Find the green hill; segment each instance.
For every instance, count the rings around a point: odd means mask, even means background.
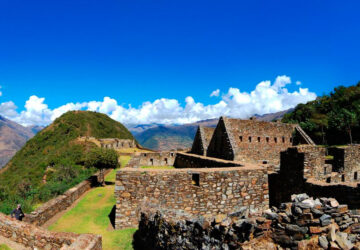
[[[348,87],[340,86],[334,89],[330,94],[319,97],[315,100],[304,104],[299,104],[291,113],[285,114],[282,120],[283,122],[298,123],[317,144],[332,145],[336,145],[352,143],[360,143],[360,82],[356,85]]]
[[[89,151],[96,146],[92,143],[79,142],[77,138],[81,136],[91,136],[97,138],[112,138],[133,139],[132,134],[120,123],[113,120],[106,115],[100,113],[85,111],[73,111],[64,114],[26,143],[24,147],[19,151],[15,155],[2,171],[0,175],[0,211],[7,213],[13,208],[16,203],[22,203],[27,212],[31,210],[35,203],[44,202],[58,195],[92,175],[97,170],[94,168],[88,168],[84,167],[84,162]]]

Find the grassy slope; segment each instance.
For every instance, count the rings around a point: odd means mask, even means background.
[[[55,166],[48,177],[56,180],[52,188],[63,191],[87,178],[95,169],[85,169],[81,166],[86,156],[86,152],[94,145],[90,144],[80,144],[75,142],[77,137],[82,136],[92,136],[98,138],[114,138],[133,139],[132,134],[121,124],[113,120],[104,114],[86,111],[73,111],[65,114],[60,117],[30,140],[26,144],[13,158],[10,163],[6,166],[6,170],[0,174],[0,211],[8,213],[12,203],[20,202],[25,204],[25,211],[29,211],[30,204],[37,203],[36,196],[45,197],[49,199],[48,195],[39,195],[40,189],[46,189],[42,182],[47,166]],[[62,165],[71,166],[75,172],[72,177],[68,182],[59,179],[57,175],[61,175],[61,171],[57,171],[56,165]]]
[[[8,245],[3,244],[0,244],[0,250],[10,250],[12,249],[7,246]]]
[[[136,229],[127,229],[114,231],[109,229],[110,222],[108,216],[116,202],[114,196],[114,185],[108,185],[105,187],[100,187],[90,190],[74,208],[67,212],[55,223],[48,228],[52,231],[64,232],[87,233],[100,234],[103,238],[103,249],[132,249],[132,236]],[[111,183],[115,182],[116,169],[114,170],[106,176],[106,181]],[[130,158],[122,156],[120,158],[124,166]]]

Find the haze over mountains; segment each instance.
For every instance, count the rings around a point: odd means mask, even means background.
[[[6,164],[15,154],[26,142],[28,140],[33,137],[33,136],[44,127],[38,126],[25,127],[12,121],[0,116],[0,168],[6,165]]]
[[[198,126],[201,125],[209,127],[216,127],[218,120],[217,118],[215,119],[210,119],[188,124],[178,125],[149,124],[131,125],[127,125],[128,128],[133,134],[139,143],[144,147],[160,151],[174,149],[181,149],[190,148]],[[266,121],[270,121],[277,120],[282,118],[284,114],[291,112],[294,109],[289,109],[284,111],[258,116],[260,115],[254,115],[259,120]]]
[[[181,149],[190,148],[198,126],[201,125],[211,127],[215,127],[217,123],[218,119],[210,119],[206,120],[200,121],[194,123],[179,125],[147,124],[141,124],[125,125],[131,132],[140,144],[144,147],[155,150],[160,150]],[[25,127],[12,121],[0,116],[0,168],[6,165],[6,164],[24,144],[38,132],[44,128],[41,126],[35,126]],[[255,115],[259,120],[270,121],[282,118],[284,114],[289,113],[292,109],[275,113],[263,115],[261,116]]]

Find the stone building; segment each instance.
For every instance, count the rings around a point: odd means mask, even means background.
[[[360,154],[360,145],[352,145],[330,148],[327,156],[325,147],[313,146],[305,146],[291,147],[281,153],[280,171],[275,173],[269,173],[269,182],[270,204],[275,205],[289,201],[292,194],[303,193],[307,193],[315,197],[333,197],[344,203],[348,204],[351,209],[360,209],[360,181],[358,176],[360,172],[360,164],[359,160]]]
[[[192,146],[191,151],[191,153],[201,155],[207,156],[206,155],[208,147],[208,146],[213,135],[215,128],[200,126],[199,126],[196,133]]]
[[[147,169],[125,168],[117,172],[115,192],[116,202],[116,213],[115,228],[118,229],[129,227],[136,227],[138,224],[140,208],[149,206],[173,210],[178,214],[188,214],[208,216],[215,216],[219,214],[228,214],[239,211],[244,207],[255,210],[259,210],[268,208],[269,198],[268,194],[267,171],[265,167],[248,165],[248,166],[213,168],[192,168],[160,170],[161,169]]]
[[[234,160],[244,162],[250,162],[260,164],[279,164],[280,157],[280,152],[285,150],[295,144],[307,144],[314,145],[313,142],[297,124],[286,124],[279,122],[270,122],[258,121],[254,119],[250,120],[230,119],[232,118],[221,117],[210,141],[207,151],[207,155],[213,157],[229,160]]]
[[[114,149],[129,148],[136,148],[136,144],[135,140],[127,139],[109,138],[105,138],[107,139],[99,139],[101,147],[104,148]]]
[[[139,157],[139,166],[173,166],[176,155],[176,151],[167,151],[165,152],[151,152],[141,153]]]

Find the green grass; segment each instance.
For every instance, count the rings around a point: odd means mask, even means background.
[[[116,178],[116,173],[119,169],[120,168],[112,170],[109,174],[106,175],[105,180],[107,182],[115,182]],[[125,167],[126,163],[127,164],[131,157],[129,156],[120,156],[120,161],[121,167]]]
[[[96,138],[110,138],[133,139],[131,133],[120,123],[103,114],[94,112],[84,111],[72,111],[64,114],[55,120],[51,125],[44,129],[26,143],[24,147],[19,151],[15,155],[5,169],[0,175],[0,212],[8,214],[12,209],[14,204],[21,203],[25,212],[29,212],[36,207],[36,204],[45,202],[53,198],[79,183],[93,174],[97,170],[83,167],[85,162],[88,158],[88,154],[95,145],[89,142],[78,142],[77,138],[81,136],[92,136]],[[43,184],[43,178],[46,174],[47,183]],[[64,168],[69,168],[65,172]]]
[[[142,166],[139,168],[146,169],[176,169],[172,166]]]
[[[12,249],[7,246],[8,245],[3,244],[0,244],[0,250],[10,250]]]
[[[132,249],[132,235],[137,230],[133,228],[113,231],[108,216],[116,202],[114,196],[114,185],[107,185],[109,186],[95,188],[89,191],[75,207],[67,212],[55,223],[48,228],[52,231],[62,232],[89,233],[102,235],[103,239],[103,249]],[[112,177],[107,176],[110,181]]]

